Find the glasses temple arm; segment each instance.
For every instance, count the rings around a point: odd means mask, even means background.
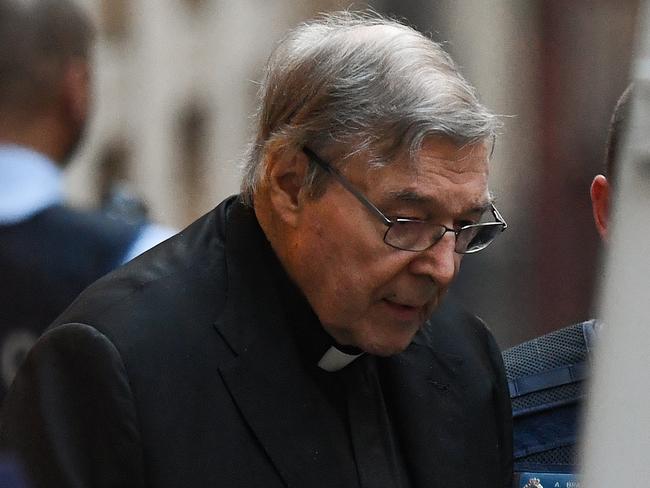
[[[384,215],[379,209],[354,187],[350,183],[338,170],[323,160],[307,147],[303,147],[303,151],[308,157],[312,161],[335,178],[343,187],[353,195],[369,210],[382,220],[385,225],[390,226],[394,223]]]

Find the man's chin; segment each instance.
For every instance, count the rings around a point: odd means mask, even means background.
[[[381,339],[377,338],[371,341],[367,341],[357,347],[365,351],[366,353],[382,357],[387,357],[402,353],[402,352],[408,348],[419,328],[416,328],[413,333],[390,337],[382,338]]]
[[[411,343],[414,337],[427,321],[418,319],[413,321],[393,321],[389,322],[377,320],[370,326],[354,328],[346,327],[342,328],[324,327],[327,332],[341,345],[355,347],[369,354],[384,357],[392,356],[403,352]]]

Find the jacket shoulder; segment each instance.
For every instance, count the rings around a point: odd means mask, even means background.
[[[186,321],[202,321],[202,315],[209,314],[219,307],[220,298],[225,295],[225,275],[223,226],[224,210],[219,206],[170,239],[98,280],[81,293],[68,309],[55,320],[51,328],[67,323],[82,323],[89,324],[111,337],[122,330],[160,326]]]

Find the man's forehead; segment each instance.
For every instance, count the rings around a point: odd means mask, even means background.
[[[455,212],[466,214],[482,213],[489,207],[492,201],[488,188],[488,174],[487,145],[482,142],[471,145],[460,146],[452,142],[443,140],[432,143],[424,144],[416,158],[406,160],[402,158],[386,167],[384,177],[377,178],[374,182],[378,186],[379,196],[386,204],[405,204],[425,209],[454,207]]]
[[[424,140],[419,151],[412,157],[412,162],[416,167],[428,161],[438,161],[442,163],[454,163],[449,167],[454,167],[462,170],[465,166],[479,163],[487,165],[489,153],[492,146],[491,140],[485,139],[469,143],[457,143],[449,138],[435,137],[430,137]]]
[[[423,208],[440,207],[444,203],[448,203],[448,191],[442,194],[430,193],[425,193],[416,189],[407,188],[387,191],[384,196],[386,202],[404,203]],[[465,195],[467,197],[457,202],[462,206],[458,213],[482,213],[489,208],[493,201],[492,197],[486,186],[484,190],[482,189],[478,192]]]
[[[487,140],[481,140],[473,143],[459,144],[447,138],[431,137],[424,141],[419,149],[413,153],[408,150],[403,150],[388,160],[382,162],[387,166],[393,167],[406,177],[416,178],[431,173],[453,176],[454,173],[460,175],[470,173],[489,174],[489,151],[492,144]]]
[[[360,189],[374,193],[392,201],[417,204],[435,204],[437,199],[447,199],[451,193],[457,193],[456,197],[462,196],[463,207],[475,206],[477,209],[489,206],[490,199],[487,187],[488,177],[488,144],[484,141],[462,145],[456,143],[447,138],[431,137],[423,143],[415,155],[405,150],[376,166],[371,164],[369,155],[364,151],[359,151],[350,157],[350,164],[343,166],[342,170],[344,174],[358,185]]]
[[[471,177],[487,178],[489,171],[487,144],[483,141],[471,144],[458,145],[450,140],[438,140],[425,142],[417,153],[413,155],[407,153],[397,157],[389,164],[395,177],[406,180],[411,180],[416,184],[417,180],[437,177],[460,182]]]

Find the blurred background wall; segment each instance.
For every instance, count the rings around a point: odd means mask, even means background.
[[[491,188],[510,228],[493,247],[481,254],[467,257],[453,293],[487,321],[503,347],[593,315],[592,300],[600,275],[598,238],[592,223],[588,192],[591,179],[601,168],[609,114],[628,81],[638,0],[380,0],[364,2],[325,0],[80,0],[99,24],[100,36],[96,51],[96,113],[84,145],[68,173],[69,199],[79,206],[98,206],[116,185],[125,185],[145,201],[154,220],[181,228],[238,189],[238,163],[248,138],[260,70],[278,38],[290,27],[321,12],[342,8],[361,9],[367,7],[398,17],[444,43],[479,92],[485,104],[504,117],[504,129],[492,162]]]

